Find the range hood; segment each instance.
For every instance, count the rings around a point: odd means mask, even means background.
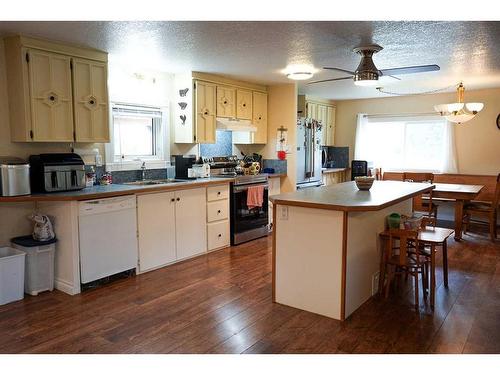
[[[257,132],[257,127],[252,124],[250,120],[241,120],[233,118],[222,118],[218,117],[220,118],[216,118],[216,130],[236,131]]]

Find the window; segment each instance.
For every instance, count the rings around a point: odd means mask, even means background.
[[[443,172],[451,173],[456,172],[454,153],[452,127],[444,118],[433,116],[415,116],[411,117],[395,116],[388,117],[360,115],[358,117],[358,125],[356,133],[355,159],[371,161],[375,167],[380,167],[384,170]]]
[[[125,105],[114,105],[112,110],[113,128],[113,148],[114,162],[118,162],[138,160],[164,160],[164,136],[162,120],[162,113],[159,108],[155,108]]]

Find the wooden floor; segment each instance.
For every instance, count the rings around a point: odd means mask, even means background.
[[[60,292],[46,293],[0,307],[0,353],[500,353],[500,240],[493,244],[484,236],[466,235],[461,243],[449,242],[450,276],[448,290],[443,287],[441,269],[438,267],[438,285],[435,313],[424,305],[417,314],[412,305],[411,280],[393,291],[389,300],[375,298],[369,301],[344,322],[338,321],[271,302],[271,237],[217,252],[86,292],[78,296],[69,296]]]

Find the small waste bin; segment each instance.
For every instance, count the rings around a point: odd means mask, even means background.
[[[46,241],[38,241],[33,239],[31,235],[18,237],[11,239],[12,247],[25,253],[26,254],[25,263],[25,276],[24,289],[25,293],[35,296],[44,291],[52,291],[54,288],[54,266],[55,246],[56,238]]]
[[[0,305],[7,304],[7,303],[20,300],[24,298],[24,285],[25,263],[25,254],[21,251],[8,247],[0,247]]]

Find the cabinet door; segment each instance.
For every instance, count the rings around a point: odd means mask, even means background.
[[[139,271],[142,272],[160,267],[176,260],[176,237],[175,208],[176,204],[174,192],[167,192],[143,195],[139,195],[137,198],[139,253]]]
[[[326,145],[330,146],[334,146],[335,136],[335,120],[336,108],[331,106],[328,106],[327,111],[327,136]]]
[[[236,89],[222,86],[217,86],[217,109],[216,113],[217,117],[235,118],[236,110]]]
[[[263,144],[267,143],[267,93],[253,92],[253,124],[257,126],[257,131],[253,134],[254,142],[252,143]]]
[[[306,105],[307,118],[316,119],[317,119],[317,103],[307,102]]]
[[[216,87],[214,84],[198,81],[195,84],[195,109],[196,113],[195,134],[195,142],[200,143],[215,143],[216,117]]]
[[[72,103],[70,58],[66,56],[37,50],[28,50],[29,60],[28,66],[29,74],[31,112],[33,139],[35,141],[74,141]]]
[[[75,116],[75,133],[76,141],[85,142],[109,142],[109,123],[107,81],[107,64],[88,60],[73,58],[73,97]]]
[[[206,215],[206,188],[198,188],[196,189],[188,189],[175,192],[176,206],[176,237],[177,259],[179,260],[203,253],[207,251],[207,238]]]
[[[239,119],[243,119],[252,120],[252,92],[247,90],[241,90],[237,89],[237,96],[236,117]]]

